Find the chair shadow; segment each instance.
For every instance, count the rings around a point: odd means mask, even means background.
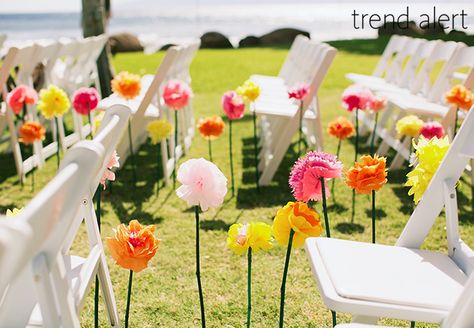
[[[336,230],[341,233],[346,234],[352,234],[357,233],[359,234],[364,232],[365,230],[364,226],[361,225],[356,223],[346,222],[341,222],[343,223],[338,223],[335,227]]]

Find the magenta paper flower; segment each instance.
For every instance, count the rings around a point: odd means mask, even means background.
[[[342,171],[342,163],[338,161],[336,156],[322,152],[309,152],[295,163],[290,173],[289,184],[292,189],[293,194],[296,200],[306,202],[310,200],[322,200],[321,178],[328,179],[341,177]],[[330,196],[329,192],[328,183],[325,183],[326,198]]]
[[[371,91],[367,88],[363,86],[355,84],[357,85],[352,85],[345,89],[342,95],[342,102],[344,107],[351,113],[355,108],[362,110],[370,109],[371,102],[372,102],[374,97]]]
[[[38,100],[38,95],[36,90],[25,85],[19,85],[9,92],[6,99],[9,106],[15,114],[19,114],[22,111],[25,104],[30,105],[36,104]]]
[[[119,160],[120,158],[115,150],[114,151],[109,161],[101,179],[100,182],[103,186],[104,191],[106,188],[106,181],[115,181],[115,173],[111,170],[114,168],[118,168],[120,167]]]
[[[235,91],[228,91],[223,94],[221,101],[223,109],[226,114],[230,120],[235,120],[240,119],[244,116],[245,104],[242,97],[238,95]]]
[[[290,99],[295,99],[300,100],[304,99],[309,92],[309,86],[306,84],[299,84],[297,85],[296,85],[288,91],[288,95]]]
[[[76,112],[82,115],[89,115],[91,111],[97,108],[98,103],[100,99],[100,97],[96,89],[91,87],[91,88],[82,87],[75,91],[73,95],[73,101],[72,99],[73,106]]]
[[[178,110],[184,107],[188,104],[189,100],[193,95],[191,90],[189,86],[185,82],[178,80],[171,80],[164,86],[163,97],[164,102],[167,106],[173,109]]]
[[[436,138],[441,139],[445,134],[444,128],[443,127],[439,122],[435,121],[430,121],[432,122],[425,122],[422,127],[420,131],[420,134],[429,140],[433,138],[434,137],[438,137]]]
[[[372,111],[374,112],[378,112],[384,109],[387,105],[387,99],[385,96],[381,95],[377,96],[373,96],[369,106]]]
[[[182,184],[176,191],[177,196],[187,202],[188,206],[200,206],[203,211],[206,211],[210,208],[215,208],[221,205],[227,192],[227,179],[215,164],[202,158],[197,159],[191,159],[183,163],[179,168],[177,174],[177,180]]]

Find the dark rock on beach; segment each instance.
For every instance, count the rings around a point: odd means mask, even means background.
[[[415,36],[421,34],[421,31],[415,21],[411,21],[407,22],[405,21],[400,23],[394,22],[387,22],[382,25],[378,27],[378,36],[390,36],[395,34],[402,35]]]
[[[262,35],[260,38],[260,42],[262,46],[282,46],[289,45],[293,42],[297,35],[301,34],[310,37],[310,33],[306,31],[301,30],[292,28],[281,28],[283,29],[278,29],[266,34]]]
[[[261,42],[260,43],[260,38],[255,36],[248,36],[243,39],[239,41],[239,48],[254,47],[260,46]]]
[[[218,32],[207,32],[201,36],[201,48],[213,48],[222,49],[233,48],[233,46],[227,37],[222,34]]]
[[[143,51],[144,49],[137,36],[130,33],[119,33],[109,37],[109,41],[110,47],[112,54],[115,54],[121,52],[134,52]]]

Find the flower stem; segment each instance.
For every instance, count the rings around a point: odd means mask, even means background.
[[[375,116],[374,126],[371,138],[370,149],[370,154],[373,156],[375,153],[374,144],[376,132],[378,121],[378,111],[377,113],[376,111]]]
[[[130,150],[131,159],[132,171],[133,175],[134,187],[136,187],[137,180],[135,163],[134,152],[133,147],[131,122],[129,119],[128,124],[128,134]]]
[[[32,191],[36,190],[35,189],[35,167],[33,164],[32,173]],[[32,143],[31,147],[32,151],[32,155],[34,156],[34,148]]]
[[[211,140],[212,139],[208,138],[208,143],[209,157],[211,162],[213,162],[212,155],[212,147]]]
[[[176,150],[178,143],[178,114],[176,110],[175,109],[174,118],[175,123],[174,136],[174,147],[173,156],[174,160],[173,173],[173,189],[176,189],[176,174],[177,158],[177,154]]]
[[[201,280],[200,265],[200,254],[199,229],[200,231],[199,224],[199,207],[195,206],[196,231],[196,274],[198,287],[200,304],[201,318],[201,324],[203,328],[205,327],[205,315],[204,302],[202,288]]]
[[[339,159],[341,144],[341,139],[339,139],[337,148],[336,157]],[[335,201],[334,187],[335,185],[335,179],[332,180],[331,189],[331,193],[333,197],[334,201]]]
[[[327,209],[326,198],[325,181],[323,177],[320,178],[321,184],[322,198],[324,217],[325,221],[326,235],[329,239],[331,237],[330,234],[330,230],[328,216]]]
[[[355,121],[356,127],[355,145],[355,155],[354,162],[356,162],[357,161],[359,149],[358,150],[359,138],[359,121],[358,116],[359,110],[360,109],[356,108]]]
[[[304,102],[300,101],[299,112],[299,132],[298,145],[298,149],[297,158],[299,158],[301,153],[302,132],[302,128],[303,114],[302,116],[303,110],[303,103]]]
[[[251,246],[248,250],[248,301],[247,320],[247,328],[250,328],[251,316],[251,276],[252,256],[252,250]]]
[[[337,324],[337,316],[336,312],[331,310],[332,318],[332,327],[335,327]]]
[[[129,314],[130,309],[131,293],[132,286],[133,272],[134,271],[130,270],[129,279],[128,290],[126,307],[125,320],[125,328],[128,328]]]
[[[355,189],[353,189],[352,192],[352,211],[351,220],[352,224],[354,222],[355,214]]]
[[[92,141],[93,138],[93,129],[91,115],[90,111],[88,111],[88,121],[90,129],[90,137]]]
[[[232,138],[232,120],[229,119],[229,141],[230,159],[230,163],[231,177],[231,181],[232,187],[231,185],[232,194],[232,198],[235,194],[234,179],[233,159]]]
[[[254,143],[254,158],[255,170],[256,186],[257,192],[260,192],[259,181],[258,161],[258,151],[257,132],[256,113],[254,108],[253,115],[253,129],[254,137],[253,135]]]
[[[375,190],[372,190],[372,243],[376,243],[376,233],[375,228],[376,230],[375,217],[375,198],[376,200],[375,194]]]
[[[57,167],[59,170],[60,162],[60,148],[59,131],[59,121],[57,117],[55,117],[56,130],[56,134],[57,150],[56,154],[57,162]]]
[[[279,327],[280,328],[282,328],[284,323],[284,311],[285,299],[286,281],[291,253],[293,238],[295,231],[291,228],[290,232],[287,250],[284,269],[281,288],[280,310]]]
[[[94,327],[97,328],[99,327],[99,319],[98,315],[99,309],[99,280],[97,275],[96,278],[95,285],[94,306]],[[98,188],[97,188],[95,196],[96,200],[96,218],[98,226],[98,228],[100,233],[101,227],[101,186],[100,184]]]
[[[454,139],[455,135],[456,137],[458,122],[458,115],[459,109],[457,106],[456,111],[454,128],[453,139]]]

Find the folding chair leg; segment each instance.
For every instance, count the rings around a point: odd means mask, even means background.
[[[402,143],[399,143],[396,156],[395,156],[390,165],[390,170],[398,169],[402,166],[405,161],[405,160],[409,160],[409,158],[408,159],[404,156],[404,152],[408,151],[410,142],[411,142],[411,138],[409,137],[405,137]],[[409,154],[408,154],[408,158],[411,155]]]

